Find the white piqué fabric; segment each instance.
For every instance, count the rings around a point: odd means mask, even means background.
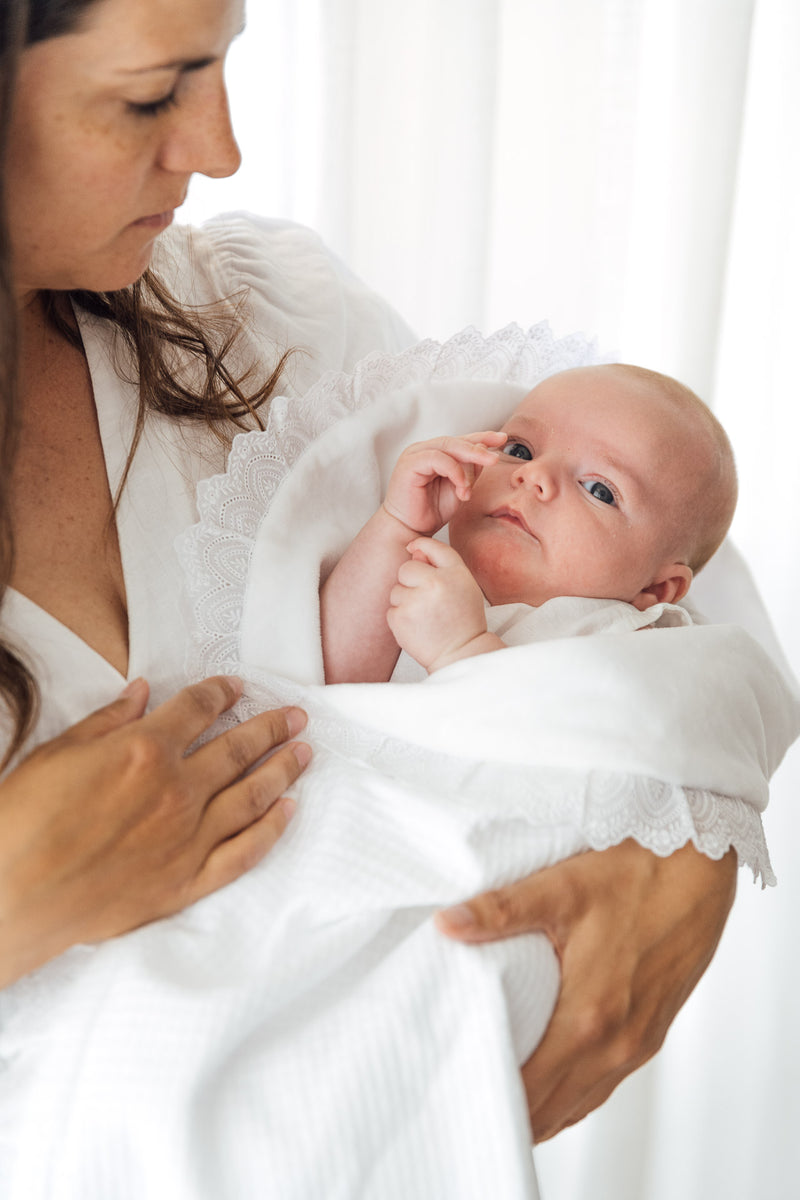
[[[249,688],[239,714],[268,702],[304,702],[316,759],[299,786],[300,806],[287,835],[258,869],[184,913],[97,947],[78,947],[0,996],[0,1046],[4,1071],[0,1124],[4,1137],[3,1194],[13,1200],[197,1200],[330,1197],[536,1198],[518,1065],[545,1029],[559,984],[556,958],[546,938],[534,936],[476,950],[451,944],[436,933],[430,917],[435,908],[592,845],[594,817],[606,821],[602,836],[617,841],[632,811],[660,849],[704,832],[684,782],[656,785],[644,775],[630,788],[617,751],[585,772],[575,758],[575,731],[562,739],[569,763],[551,762],[554,733],[543,765],[538,719],[560,708],[555,686],[531,715],[519,693],[509,702],[507,667],[537,686],[531,655],[562,647],[661,644],[663,638],[704,634],[700,626],[598,633],[610,614],[569,612],[585,636],[542,641],[454,666],[425,683],[324,688],[314,680],[318,635],[306,640],[319,571],[336,551],[321,518],[335,510],[334,492],[324,486],[309,535],[276,519],[294,507],[301,460],[321,484],[333,425],[344,431],[349,495],[368,502],[398,439],[406,440],[430,381],[423,371],[391,396],[389,429],[377,405],[366,443],[354,438],[362,415],[357,404],[337,412],[335,376],[284,405],[276,401],[267,433],[237,439],[229,475],[204,485],[198,527],[182,544],[200,617],[193,669],[247,670]],[[746,769],[750,799],[736,801],[746,833],[720,826],[716,807],[706,822],[720,841],[750,835],[759,854],[763,783],[791,732],[795,711],[766,654],[722,632],[726,652],[734,653],[723,689],[704,684],[718,707],[740,688],[748,697],[737,718],[736,752]],[[452,425],[443,400],[450,390],[482,407],[495,388],[498,411],[536,379],[462,378],[464,359],[452,376],[435,381],[435,419]],[[578,702],[566,676],[559,686],[587,727],[614,710],[607,688],[581,655]],[[272,629],[272,649],[294,645],[301,670],[293,681],[241,656],[245,642],[264,655],[261,628]],[[275,596],[296,609],[291,627],[269,619],[253,631],[249,615],[260,616],[264,567]],[[625,721],[615,735],[641,763],[646,743]],[[182,645],[185,637],[177,610],[168,616],[168,631]],[[518,346],[552,337],[512,331]],[[676,796],[684,812],[659,829]],[[712,731],[724,747],[726,708]],[[278,554],[255,552],[275,533]],[[428,345],[423,353],[445,363],[448,355]],[[472,331],[459,344],[485,347]],[[702,794],[715,801],[716,775]],[[371,360],[385,376],[389,361]]]

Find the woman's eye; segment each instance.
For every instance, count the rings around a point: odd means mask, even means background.
[[[508,441],[502,448],[502,453],[509,456],[518,458],[527,461],[531,461],[533,457],[531,450],[525,445],[521,443],[513,441]]]
[[[167,95],[154,101],[139,103],[129,101],[128,108],[136,115],[148,117],[154,117],[178,104],[176,91],[172,91]]]
[[[600,481],[594,480],[581,481],[581,485],[595,498],[605,504],[614,505],[616,501],[614,494],[608,486]]]

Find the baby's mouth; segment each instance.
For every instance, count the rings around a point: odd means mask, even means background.
[[[491,514],[493,519],[497,519],[516,527],[520,529],[534,540],[539,541],[538,537],[529,526],[521,514],[507,507],[502,507]]]

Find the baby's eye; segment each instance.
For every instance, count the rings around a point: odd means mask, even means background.
[[[527,461],[531,461],[533,457],[532,453],[528,446],[522,443],[510,440],[502,448],[502,453],[509,456],[518,458]]]
[[[596,480],[581,481],[581,485],[595,498],[605,504],[615,505],[616,499],[611,489],[607,485],[600,481]]]

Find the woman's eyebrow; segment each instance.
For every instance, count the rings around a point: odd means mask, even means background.
[[[125,69],[121,70],[120,74],[133,75],[139,75],[152,72],[171,70],[177,70],[188,72],[201,70],[220,60],[220,55],[209,55],[196,59],[177,59],[144,67]],[[246,30],[243,23],[232,40],[236,40]]]
[[[119,73],[127,75],[139,75],[170,70],[179,70],[188,72],[201,70],[217,61],[217,56],[208,56],[203,58],[190,60],[178,59],[163,63],[156,64],[138,68],[124,69]]]

